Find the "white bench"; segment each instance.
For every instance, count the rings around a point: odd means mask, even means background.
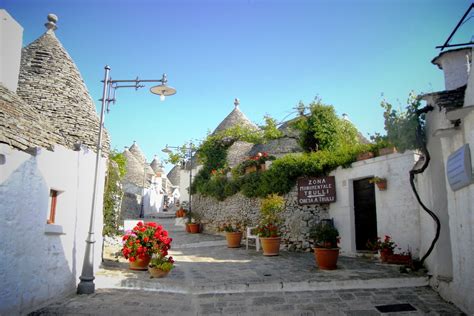
[[[256,227],[247,227],[246,234],[246,250],[248,250],[249,243],[249,239],[255,239],[256,249],[257,253],[260,249],[260,243],[259,238],[257,235],[253,235],[252,232],[252,230],[256,229]]]

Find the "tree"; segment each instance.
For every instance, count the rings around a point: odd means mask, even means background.
[[[316,98],[308,107],[309,113],[305,115],[304,104],[300,102],[298,106],[300,117],[296,119],[293,125],[300,133],[300,137],[299,142],[303,149],[307,152],[322,150],[336,150],[342,146],[353,145],[359,143],[357,130],[352,123],[346,120],[339,118],[336,114],[333,106],[323,104],[320,98]]]
[[[416,112],[420,108],[421,102],[417,95],[413,92],[411,92],[408,97],[405,109],[394,110],[392,105],[385,100],[381,101],[381,106],[384,110],[384,127],[387,133],[386,140],[391,143],[401,152],[403,152],[408,149],[416,149],[421,147],[417,139],[416,132],[418,125],[420,119],[421,135],[421,141],[424,141],[425,137],[424,131],[425,127],[425,118],[424,114],[418,116]]]

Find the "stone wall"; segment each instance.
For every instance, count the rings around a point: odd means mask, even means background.
[[[233,222],[237,221],[247,223],[248,226],[256,226],[259,218],[260,199],[256,198],[247,198],[239,193],[228,198],[224,201],[218,201],[214,198],[204,197],[198,194],[193,196],[193,212],[195,212],[200,216],[205,232],[216,233],[218,226],[226,222]],[[322,205],[300,206],[297,202],[297,192],[295,186],[292,191],[285,195],[286,204],[285,209],[282,215],[284,222],[282,230],[282,249],[292,251],[310,251],[312,247],[312,243],[309,239],[309,228],[321,220],[328,218],[328,205]]]

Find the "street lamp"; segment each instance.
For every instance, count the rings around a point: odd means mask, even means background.
[[[167,79],[166,74],[163,74],[162,79],[150,80],[144,80],[137,78],[133,80],[112,80],[109,76],[110,70],[110,66],[105,66],[105,73],[103,83],[103,90],[101,102],[101,106],[100,121],[96,154],[95,170],[93,191],[91,211],[88,236],[87,235],[85,253],[82,271],[77,289],[77,294],[91,294],[95,292],[94,275],[94,267],[93,269],[94,257],[93,244],[95,243],[94,234],[95,211],[98,187],[98,171],[102,148],[102,133],[105,115],[105,110],[109,111],[109,106],[111,102],[116,102],[115,93],[118,88],[134,88],[137,90],[145,86],[140,83],[149,82],[159,82],[160,84],[149,89],[152,93],[160,95],[162,102],[166,96],[174,95],[177,91],[173,88],[167,86]],[[123,83],[135,83],[132,85],[123,85]]]
[[[166,145],[164,149],[161,151],[165,153],[169,153],[173,152],[169,148],[176,149],[182,149],[187,150],[187,154],[189,158],[190,165],[189,180],[189,211],[191,214],[192,208],[192,198],[191,187],[192,179],[193,159],[193,154],[195,151],[192,141],[191,143],[190,141],[189,146],[178,147],[176,146],[170,146]]]
[[[142,199],[140,211],[139,218],[144,218],[144,199],[145,191],[146,173],[148,165],[146,160],[144,161],[143,176],[142,194]]]

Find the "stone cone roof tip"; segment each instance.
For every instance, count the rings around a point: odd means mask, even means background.
[[[258,127],[248,119],[245,115],[239,108],[240,101],[237,98],[234,103],[234,108],[232,111],[215,129],[212,134],[223,131],[234,126],[240,125],[246,127],[252,128],[253,129],[258,130]]]
[[[126,167],[127,171],[124,177],[123,181],[125,182],[132,183],[138,186],[143,186],[144,169],[148,175],[149,172],[142,163],[138,161],[132,153],[128,150],[123,150],[123,154],[126,160]]]
[[[139,162],[144,163],[145,163],[146,159],[145,155],[143,153],[138,144],[134,141],[132,145],[130,146],[128,150],[132,153]]]
[[[150,166],[155,173],[155,174],[159,172],[161,173],[165,172],[164,171],[163,167],[160,161],[157,157],[154,157],[153,161],[151,162]]]
[[[95,109],[95,105],[86,87],[82,77],[74,62],[55,35],[54,30],[56,26],[57,17],[50,13],[46,26],[48,30],[41,36],[22,50],[19,79],[17,94],[27,103],[33,106],[48,119],[48,124],[63,137],[60,144],[72,149],[75,143],[81,143],[95,150],[98,139],[99,119]],[[105,130],[103,142],[103,149],[106,154],[109,150],[109,138]]]
[[[136,142],[134,140],[134,143],[130,146],[128,150],[134,157],[146,170],[147,174],[152,175],[156,174],[155,173],[154,171],[147,162],[145,156]],[[146,164],[147,166],[145,167],[144,165]]]

